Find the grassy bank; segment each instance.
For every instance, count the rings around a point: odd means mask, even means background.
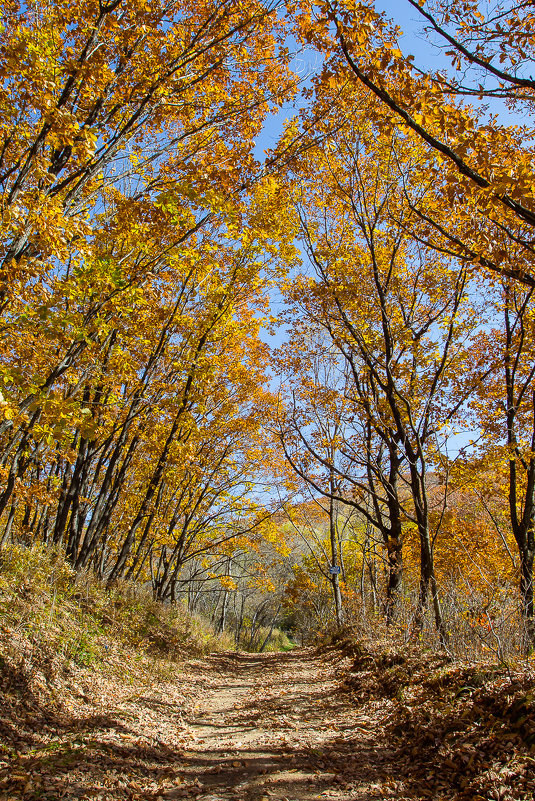
[[[106,694],[106,688],[138,688],[168,681],[176,674],[181,660],[232,647],[232,641],[225,635],[216,635],[205,622],[190,615],[180,606],[171,607],[156,602],[141,588],[126,583],[107,590],[90,575],[76,575],[59,552],[39,546],[14,546],[0,551],[0,748],[8,752],[35,742],[33,729],[50,721],[74,704],[87,702],[100,689]]]

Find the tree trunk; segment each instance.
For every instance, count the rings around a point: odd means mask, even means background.
[[[333,568],[340,570],[339,549],[338,536],[336,520],[336,507],[333,498],[334,490],[331,490],[331,496],[329,502],[329,524],[331,552],[331,563]],[[338,572],[334,572],[331,576],[336,616],[336,620],[338,628],[342,627],[344,621],[342,599]],[[331,485],[333,480],[331,475]]]
[[[261,646],[259,650],[260,653],[264,652],[264,651],[268,644],[271,637],[278,617],[282,604],[279,605],[274,617],[273,617],[269,631]]]
[[[386,540],[388,567],[388,574],[386,592],[386,598],[384,612],[387,625],[391,625],[394,621],[402,586],[403,572],[403,553],[401,536],[388,536]]]
[[[524,622],[525,632],[524,636],[525,640],[524,645],[524,649],[527,653],[531,653],[535,644],[534,598],[533,585],[533,573],[535,553],[535,549],[533,546],[533,532],[531,532],[531,548],[528,541],[525,548],[520,550],[521,562],[520,590],[522,609],[522,617]]]

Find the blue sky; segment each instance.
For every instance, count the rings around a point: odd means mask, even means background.
[[[452,72],[451,59],[444,53],[450,47],[437,36],[427,35],[424,29],[424,20],[407,0],[375,0],[375,8],[394,20],[403,32],[399,42],[404,55],[414,55],[416,65],[423,69]],[[298,98],[297,105],[287,104],[277,115],[273,115],[268,119],[262,135],[258,139],[255,151],[257,158],[262,159],[264,150],[274,147],[283,129],[284,121],[292,117],[303,104]],[[317,71],[321,65],[321,58],[314,48],[310,47],[297,54],[291,67],[306,80],[307,76]],[[500,100],[494,100],[489,108],[490,113],[498,114],[503,122],[512,124],[525,122],[524,118],[508,110]]]
[[[412,7],[404,0],[376,0],[375,5],[378,10],[385,13],[390,17],[394,18],[403,31],[403,35],[400,41],[405,55],[413,54],[422,67],[448,67],[450,63],[438,47],[433,47],[423,34],[422,19]],[[283,129],[284,121],[291,118],[303,104],[302,100],[297,99],[297,104],[286,104],[277,115],[273,115],[268,119],[262,135],[257,140],[255,151],[257,158],[262,159],[264,150],[274,147]],[[296,54],[291,68],[307,82],[307,76],[315,73],[321,67],[321,57],[311,46]]]

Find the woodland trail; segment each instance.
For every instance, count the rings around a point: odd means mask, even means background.
[[[386,798],[393,794],[400,798],[399,783],[393,780],[389,760],[393,753],[387,749],[371,717],[361,714],[346,694],[339,693],[341,674],[339,653],[334,659],[319,655],[310,648],[283,654],[230,654],[213,656],[198,665],[217,675],[206,697],[195,705],[188,719],[192,740],[183,757],[184,786],[161,794],[164,799],[181,798],[193,795],[201,801],[311,801],[315,799],[333,799],[343,801]]]
[[[512,677],[494,665],[446,664],[444,658],[415,649],[391,655],[389,670],[384,658],[373,671],[366,650],[356,660],[334,649],[326,653],[304,648],[287,653],[222,653],[184,663],[150,662],[130,669],[123,653],[122,662],[70,672],[57,686],[57,697],[39,695],[37,685],[0,698],[0,801],[171,801],[176,798],[208,801],[374,801],[391,798],[400,801],[532,801],[535,797],[535,727],[531,713],[535,675],[528,669]]]
[[[416,798],[399,778],[393,751],[388,750],[388,738],[380,732],[385,703],[375,701],[360,708],[340,686],[351,660],[336,652],[326,655],[305,647],[288,653],[249,654],[244,652],[217,654],[175,667],[164,681],[147,679],[139,687],[106,679],[98,680],[89,670],[72,688],[79,700],[62,706],[61,711],[34,705],[32,713],[0,716],[0,732],[14,743],[12,757],[0,758],[0,798],[12,801],[46,801],[82,799],[148,801],[194,798],[200,801],[308,801],[324,799],[360,801],[389,798]]]

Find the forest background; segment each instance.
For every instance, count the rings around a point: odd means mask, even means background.
[[[276,623],[307,637],[330,624],[383,625],[406,638],[422,637],[460,655],[530,653],[535,635],[533,596],[535,485],[533,77],[533,3],[440,2],[395,4],[393,21],[371,2],[114,2],[1,4],[0,182],[2,189],[0,542],[4,556],[60,550],[76,576],[92,572],[111,589],[124,581],[149,587],[154,598],[207,614],[220,631],[230,628],[237,644],[264,647]],[[275,145],[260,155],[269,119],[282,119],[284,124]],[[409,24],[421,39],[413,57],[399,27]],[[265,342],[280,324],[287,332],[272,349]]]

